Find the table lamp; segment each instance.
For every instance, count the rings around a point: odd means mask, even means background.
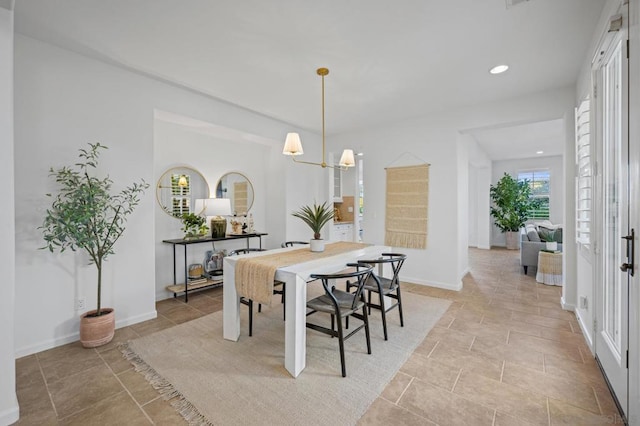
[[[231,209],[230,200],[225,198],[211,198],[204,200],[205,205],[204,212],[204,216],[212,216],[210,224],[212,238],[220,238],[226,236],[227,219],[223,216],[227,216],[231,215]]]

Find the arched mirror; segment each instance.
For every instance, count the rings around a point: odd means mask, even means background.
[[[200,212],[195,211],[195,203],[196,199],[205,199],[210,197],[210,188],[205,178],[197,170],[187,167],[176,167],[168,170],[162,175],[158,181],[156,189],[157,200],[163,211],[174,217],[179,218],[186,213],[194,213],[199,214]]]
[[[228,198],[231,202],[231,211],[236,215],[246,215],[251,208],[254,200],[254,192],[252,184],[246,176],[237,172],[231,172],[222,176],[218,182],[216,188],[216,198]]]

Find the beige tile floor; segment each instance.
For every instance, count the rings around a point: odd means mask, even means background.
[[[518,264],[518,252],[495,249],[490,251],[471,249],[470,254],[471,272],[464,278],[464,290],[456,292],[409,284],[402,287],[407,291],[453,300],[453,304],[359,422],[364,425],[417,424],[434,425],[573,425],[622,423],[602,376],[585,343],[573,314],[562,310],[559,303],[561,288],[537,284],[532,276],[523,276]],[[186,423],[123,358],[116,347],[118,343],[170,327],[222,309],[222,290],[215,289],[194,294],[187,305],[179,299],[170,299],[157,303],[158,318],[118,330],[112,343],[97,349],[85,349],[74,343],[16,360],[18,398],[21,411],[20,425],[75,424],[177,425]]]

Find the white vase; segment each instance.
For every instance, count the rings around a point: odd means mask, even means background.
[[[324,240],[320,239],[311,239],[310,242],[310,250],[313,252],[323,252],[325,248],[325,244]]]
[[[556,251],[557,249],[557,242],[546,242],[546,249],[552,251]]]

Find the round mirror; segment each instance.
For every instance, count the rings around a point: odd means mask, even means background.
[[[254,192],[252,184],[247,177],[240,173],[236,172],[231,172],[222,176],[218,182],[216,188],[216,198],[228,198],[231,202],[231,210],[234,215],[246,215],[251,208],[254,200]]]
[[[198,171],[188,167],[176,167],[168,170],[162,175],[157,184],[156,192],[157,200],[164,212],[174,217],[179,218],[186,213],[192,213],[199,214],[200,212],[195,211],[196,204],[196,200],[209,198],[210,194],[210,189],[206,180]]]

